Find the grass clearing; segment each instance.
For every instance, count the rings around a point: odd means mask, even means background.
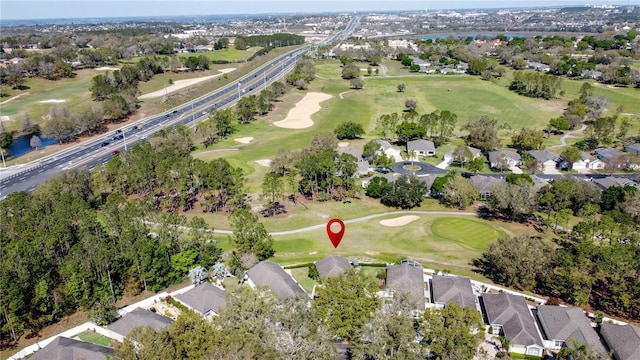
[[[234,47],[229,47],[229,48],[211,51],[205,51],[194,53],[181,53],[177,55],[178,57],[185,58],[192,56],[196,56],[197,57],[202,55],[206,57],[211,61],[226,61],[231,63],[234,62],[240,62],[245,61],[259,50],[262,48],[260,47],[252,47],[245,50],[238,50]]]
[[[104,346],[107,347],[111,344],[112,340],[112,339],[109,338],[94,331],[92,331],[88,330],[77,335],[77,337],[84,341],[98,345]]]

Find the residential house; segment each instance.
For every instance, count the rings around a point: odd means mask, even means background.
[[[533,187],[535,191],[538,191],[549,183],[551,179],[547,178],[543,178],[536,175],[530,175],[531,180],[532,178],[533,183]]]
[[[640,155],[640,143],[636,142],[628,145],[625,147],[625,151],[631,153],[638,155]]]
[[[629,325],[616,325],[603,322],[601,325],[600,334],[611,351],[615,360],[635,360],[640,359],[640,327]]]
[[[478,192],[480,195],[480,200],[484,200],[488,199],[491,194],[494,187],[499,184],[504,182],[504,179],[492,176],[480,175],[474,175],[469,178],[473,186]]]
[[[426,304],[425,300],[427,296],[426,291],[426,284],[424,280],[424,275],[422,266],[416,263],[412,264],[405,263],[400,265],[390,265],[387,267],[386,280],[386,287],[388,292],[392,293],[394,297],[401,293],[406,294],[411,302],[415,306],[415,310],[424,311]]]
[[[139,327],[150,327],[156,331],[160,331],[173,322],[173,320],[167,317],[163,316],[151,311],[140,308],[136,308],[119,319],[107,327],[107,329],[110,333],[110,337],[120,342],[123,342],[124,338],[128,336],[133,329]]]
[[[176,295],[175,299],[182,303],[189,308],[199,313],[208,318],[210,318],[214,315],[218,315],[221,309],[226,305],[225,294],[224,290],[208,282],[205,282],[182,294]]]
[[[414,151],[416,156],[434,156],[436,149],[433,142],[422,139],[418,139],[416,140],[412,140],[407,142],[407,151],[410,155]]]
[[[502,150],[496,151],[489,152],[489,157],[490,167],[498,169],[503,169],[507,168],[521,165],[521,157],[518,153],[508,150]]]
[[[361,160],[357,161],[357,170],[353,177],[367,176],[371,170],[369,162],[365,160]]]
[[[545,347],[554,350],[558,350],[564,347],[574,348],[574,344],[588,346],[592,351],[601,353],[603,354],[607,352],[598,335],[594,328],[591,326],[590,321],[585,315],[582,309],[574,307],[563,307],[559,306],[539,305],[536,311],[537,318],[541,327]]]
[[[329,256],[315,262],[316,268],[320,277],[337,277],[352,267],[349,261],[343,257],[335,255]]]
[[[339,149],[339,153],[346,153],[351,155],[355,157],[358,161],[363,159],[363,151],[359,149],[351,147],[347,147]]]
[[[549,65],[537,62],[527,61],[528,65],[529,68],[538,71],[547,72],[551,70],[551,68]]]
[[[264,286],[268,288],[282,300],[304,294],[306,294],[302,288],[280,265],[267,261],[262,261],[251,268],[247,273],[246,280],[251,287]]]
[[[598,148],[594,150],[595,153],[598,159],[603,160],[605,161],[610,159],[614,159],[624,154],[623,152],[617,149],[608,147],[604,147],[602,148]]]
[[[494,334],[502,334],[509,342],[509,351],[511,352],[542,357],[544,348],[541,337],[536,326],[533,316],[526,302],[524,297],[505,293],[499,293],[497,294],[483,294],[482,300],[488,322],[492,329]]]
[[[596,178],[592,179],[593,184],[594,183],[604,190],[609,188],[613,186],[620,186],[618,187],[630,186],[638,188],[640,191],[640,185],[629,178],[623,177],[607,176],[602,178]]]
[[[469,151],[471,155],[471,158],[465,160],[469,161],[478,157],[481,155],[481,150],[470,146],[466,146],[466,147]],[[456,148],[454,147],[444,155],[444,159],[442,159],[448,162],[448,163],[452,163],[454,160],[454,155],[453,155]]]
[[[382,139],[378,139],[377,141],[380,146],[378,153],[384,153],[385,155],[394,159],[397,161],[401,161],[402,159],[401,154],[401,150],[400,149],[393,146],[387,141]]]
[[[581,152],[581,159],[575,162],[569,168],[569,165],[566,161],[562,161],[561,168],[566,169],[570,168],[577,171],[587,170],[601,170],[605,168],[606,164],[605,162],[593,156],[586,152]]]
[[[466,277],[434,275],[431,280],[431,286],[430,286],[432,302],[441,307],[443,307],[453,302],[463,307],[470,307],[477,310],[477,299],[473,292],[470,279]]]
[[[65,337],[59,336],[47,345],[39,350],[29,357],[30,360],[105,360],[113,355],[114,350],[110,348],[83,341],[72,339]]]
[[[527,152],[531,157],[538,161],[541,164],[543,173],[547,173],[554,172],[559,163],[561,159],[559,155],[547,150],[531,150]]]

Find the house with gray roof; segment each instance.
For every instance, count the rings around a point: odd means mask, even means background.
[[[306,294],[302,288],[280,265],[267,261],[262,261],[251,268],[247,273],[247,282],[252,287],[263,286],[268,288],[282,300],[295,297],[299,295]]]
[[[477,299],[473,292],[470,279],[466,277],[434,275],[431,280],[431,287],[430,285],[432,303],[443,307],[453,302],[463,307],[470,307],[477,310]]]
[[[614,359],[619,360],[635,360],[640,359],[640,327],[629,325],[616,325],[603,322],[601,325],[600,333],[606,344],[613,354]]]
[[[589,320],[585,315],[582,309],[574,307],[565,307],[557,306],[541,305],[537,307],[536,314],[539,323],[541,327],[545,347],[554,350],[558,350],[564,347],[574,347],[574,342],[578,345],[587,345],[592,351],[601,353],[603,354],[607,352],[596,331],[591,325]]]
[[[378,149],[377,153],[384,153],[385,155],[394,159],[397,161],[401,161],[401,151],[399,148],[395,147],[390,143],[387,141],[383,139],[378,139],[376,140],[380,146],[379,151]]]
[[[602,148],[598,148],[594,150],[595,153],[597,158],[603,160],[612,159],[624,154],[623,152],[617,149],[608,147],[604,147]]]
[[[355,157],[358,161],[363,159],[363,151],[359,149],[350,147],[346,147],[348,148],[341,148],[339,151],[339,153],[346,153],[351,155]]]
[[[473,187],[477,190],[480,195],[480,200],[484,200],[488,199],[491,194],[493,189],[495,186],[504,182],[503,178],[498,178],[493,176],[479,175],[474,175],[469,178]]]
[[[505,293],[500,293],[496,294],[485,294],[481,297],[487,319],[489,324],[493,330],[493,334],[503,334],[510,344],[509,351],[522,354],[538,356],[542,356],[544,348],[540,334],[537,328],[532,314],[526,302],[524,297]]]
[[[357,163],[357,170],[354,176],[356,177],[368,175],[370,171],[370,164],[365,160],[359,160]]]
[[[83,341],[71,339],[66,337],[58,336],[58,337],[32,355],[29,359],[34,360],[105,360],[113,355],[114,351],[113,349],[106,347]]]
[[[424,276],[422,266],[416,266],[405,263],[400,265],[390,265],[387,267],[386,280],[386,289],[395,296],[400,293],[405,293],[409,298],[412,303],[416,306],[415,310],[424,311],[426,304],[426,284],[424,280]]]
[[[478,157],[481,155],[481,150],[470,146],[466,146],[466,147],[471,155],[471,157],[466,159],[465,160],[465,161],[469,161]],[[454,153],[456,149],[456,147],[454,147],[445,154],[443,160],[447,161],[451,163],[455,160],[454,157]]]
[[[337,277],[352,267],[349,261],[343,257],[335,255],[331,255],[324,258],[315,262],[316,268],[320,277]]]
[[[581,158],[577,161],[571,164],[564,160],[561,162],[560,167],[564,169],[570,169],[570,168],[574,170],[579,171],[587,169],[592,170],[601,170],[605,168],[606,164],[605,162],[593,156],[586,152],[581,151]]]
[[[638,188],[640,191],[640,185],[628,178],[625,177],[607,176],[602,178],[596,178],[592,179],[593,184],[594,183],[604,190],[614,186],[624,187],[625,186],[630,186]]]
[[[531,150],[527,153],[542,165],[543,173],[547,173],[555,170],[562,158],[559,155],[547,150]]]
[[[493,151],[489,152],[489,161],[492,168],[500,169],[504,169],[510,167],[517,166],[521,165],[521,156],[517,153],[513,151],[507,150],[502,150],[498,151]]]
[[[407,153],[415,152],[416,155],[421,156],[434,156],[436,150],[435,146],[433,142],[422,139],[418,139],[416,140],[412,140],[407,142]]]
[[[638,155],[640,155],[640,143],[634,143],[630,144],[625,147],[625,151],[631,153]]]
[[[220,310],[226,305],[225,294],[224,290],[208,282],[205,282],[182,294],[176,295],[175,298],[189,308],[201,314],[206,317],[210,317],[219,314]]]
[[[173,322],[173,320],[167,317],[163,316],[151,311],[140,308],[136,308],[119,319],[107,327],[107,330],[111,333],[110,337],[121,342],[125,339],[134,328],[141,327],[150,327],[156,331],[160,331]]]

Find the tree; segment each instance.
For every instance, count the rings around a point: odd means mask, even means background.
[[[521,221],[524,215],[532,213],[535,209],[536,202],[535,191],[532,185],[524,180],[520,180],[516,183],[512,183],[506,182],[497,184],[492,190],[491,195],[488,200],[488,206],[491,210],[500,212],[506,218],[510,220]]]
[[[364,81],[360,78],[355,78],[350,80],[350,87],[354,89],[362,89],[364,86]]]
[[[388,182],[386,178],[379,176],[374,176],[369,182],[366,189],[366,195],[372,198],[379,198],[382,196],[384,188]]]
[[[414,320],[407,314],[388,311],[377,311],[373,315],[371,320],[359,331],[357,335],[352,341],[349,348],[349,352],[352,359],[401,359],[414,360],[425,359],[426,352],[423,346],[415,341],[416,333],[414,326]]]
[[[259,222],[258,218],[247,210],[243,208],[235,211],[230,215],[229,221],[233,231],[232,240],[241,254],[248,253],[252,253],[256,255],[259,260],[265,260],[271,257],[275,254],[273,247],[273,240],[271,236],[265,229],[263,224]]]
[[[360,68],[356,65],[352,63],[351,63],[344,65],[342,69],[342,78],[346,80],[355,79],[359,78],[360,76]]]
[[[455,207],[462,209],[466,208],[479,198],[479,195],[477,191],[473,186],[470,180],[463,177],[460,174],[456,173],[446,183],[443,187],[440,197],[440,201],[448,206]]]
[[[480,117],[472,119],[461,128],[469,132],[466,138],[466,142],[470,145],[479,148],[485,153],[493,150],[498,147],[500,142],[498,136],[498,125],[497,120],[491,118],[484,115]]]
[[[475,173],[481,172],[486,163],[486,158],[481,155],[474,158],[465,164],[466,169]]]
[[[490,244],[480,259],[474,260],[474,265],[480,269],[483,274],[497,283],[505,286],[525,290],[533,290],[541,279],[541,275],[547,272],[552,260],[555,256],[555,250],[550,244],[541,238],[522,235],[518,235],[510,238],[504,237]]]
[[[33,135],[30,140],[30,146],[35,149],[37,150],[40,146],[41,145],[41,141],[39,137],[37,135]]]
[[[415,100],[411,99],[407,99],[406,101],[405,99],[405,108],[409,111],[415,111],[416,107],[417,107],[417,103]]]
[[[399,121],[399,117],[397,113],[393,113],[389,114],[384,114],[380,116],[377,120],[376,124],[378,129],[380,130],[383,139],[389,139],[392,134],[396,129],[396,127]]]
[[[372,162],[376,153],[380,149],[380,145],[378,141],[376,140],[370,140],[364,145],[363,150],[363,156],[367,161]]]
[[[539,150],[544,149],[544,141],[545,135],[543,131],[535,130],[534,129],[522,128],[520,132],[512,137],[512,145],[516,148],[520,150]]]
[[[563,150],[561,154],[562,159],[568,163],[570,169],[572,168],[574,163],[578,161],[582,158],[582,154],[580,150],[574,146],[568,146],[563,149]]]
[[[419,329],[424,339],[421,341],[428,346],[430,354],[429,358],[436,359],[472,359],[476,353],[479,344],[484,335],[482,330],[484,327],[481,314],[474,309],[467,307],[462,307],[457,304],[452,302],[442,309],[428,308],[419,320]],[[475,330],[480,330],[476,334]]]
[[[284,194],[284,186],[281,175],[271,172],[270,172],[265,175],[262,185],[262,190],[261,199],[266,199],[268,203],[264,206],[271,210],[271,215],[273,216],[276,209],[277,202],[283,198]]]
[[[398,92],[404,92],[406,88],[406,85],[403,83],[401,83],[397,85],[397,88]]]
[[[236,115],[239,123],[244,124],[250,123],[254,119],[254,115],[256,112],[255,95],[246,96],[241,98],[237,103],[236,108]]]
[[[355,139],[359,137],[364,134],[364,130],[361,124],[350,121],[340,123],[334,130],[334,133],[339,140],[348,139]]]
[[[415,175],[401,175],[398,179],[385,185],[382,194],[381,201],[384,205],[394,207],[405,209],[410,209],[419,206],[428,192],[427,185],[419,180]]]
[[[560,131],[564,131],[569,130],[573,127],[570,121],[563,117],[559,117],[557,118],[553,118],[549,120],[549,127],[554,128]]]
[[[362,330],[380,304],[376,295],[377,287],[373,279],[365,277],[353,269],[349,270],[337,277],[330,277],[325,279],[322,287],[317,288],[316,297],[313,305],[320,317],[333,335],[347,340],[352,339]]]
[[[460,165],[460,166],[464,166],[468,161],[472,160],[473,156],[473,155],[470,149],[466,146],[457,146],[454,150],[452,154],[452,161]]]
[[[396,127],[396,132],[398,139],[404,142],[407,142],[411,140],[423,138],[426,136],[426,132],[424,128],[415,123],[405,121],[401,123]]]

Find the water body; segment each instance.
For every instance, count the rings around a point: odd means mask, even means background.
[[[25,135],[15,138],[12,143],[8,147],[8,154],[13,157],[18,157],[23,155],[35,149],[30,146],[30,141],[33,136],[36,135],[40,137],[41,143],[39,149],[49,145],[55,144],[58,140],[54,138],[43,138],[39,132],[35,134]]]
[[[457,38],[465,38],[470,37],[474,38],[481,37],[492,39],[496,37],[497,35],[502,34],[509,38],[513,38],[518,37],[522,38],[527,37],[534,37],[536,34],[511,33],[501,33],[497,32],[495,33],[478,33],[450,34],[443,34],[425,35],[416,37],[417,39],[424,40],[428,40],[445,39],[450,37]]]

